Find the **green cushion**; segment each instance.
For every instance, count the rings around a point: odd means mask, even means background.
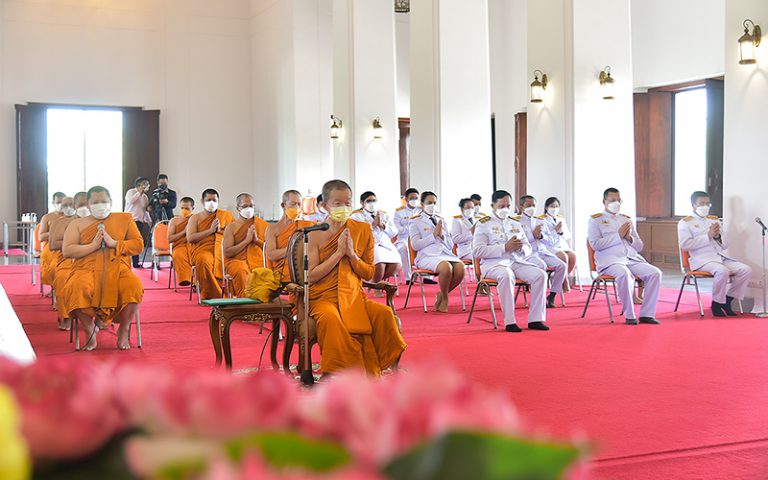
[[[250,305],[263,303],[259,300],[248,298],[225,298],[223,299],[213,299],[203,300],[202,304],[207,306],[218,307],[241,305]]]

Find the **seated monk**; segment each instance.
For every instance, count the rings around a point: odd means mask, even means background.
[[[40,255],[40,267],[41,283],[44,285],[53,285],[55,273],[55,267],[58,261],[58,256],[52,253],[48,244],[51,226],[57,220],[63,216],[61,212],[62,202],[66,195],[60,191],[53,194],[53,211],[46,214],[41,218],[39,226],[38,234],[42,249]]]
[[[315,222],[304,220],[297,220],[300,212],[301,200],[301,194],[295,190],[288,190],[282,194],[282,201],[280,205],[283,210],[283,214],[279,220],[274,224],[270,225],[266,232],[265,248],[267,259],[268,267],[279,274],[282,282],[290,282],[289,264],[286,260],[288,242],[292,234],[298,229],[313,225]]]
[[[131,270],[130,257],[141,252],[143,248],[143,238],[129,213],[111,213],[111,197],[107,188],[95,186],[88,190],[86,197],[91,216],[72,221],[65,231],[62,250],[65,257],[73,259],[72,270],[63,290],[63,298],[71,317],[82,323],[86,339],[85,351],[96,349],[98,328],[93,317],[105,322],[115,319],[120,325],[117,332],[117,348],[123,350],[130,349],[129,330],[143,296],[143,287],[141,281]]]
[[[179,286],[186,286],[190,285],[192,279],[191,262],[188,244],[185,231],[194,209],[194,200],[189,197],[183,197],[180,201],[180,208],[181,216],[174,217],[169,221],[168,228],[168,241],[172,248],[173,267]]]
[[[261,218],[255,216],[254,202],[251,194],[243,193],[237,197],[237,207],[239,214],[236,220],[224,229],[224,251],[226,271],[232,279],[232,287],[234,296],[239,297],[245,296],[247,276],[254,268],[264,267],[264,261],[263,250],[265,234],[269,224]]]
[[[61,251],[65,232],[70,223],[78,218],[76,214],[78,208],[87,205],[86,196],[86,192],[79,192],[74,198],[66,197],[61,201],[61,209],[62,217],[52,224],[49,233],[48,242],[50,250],[56,257],[55,272],[53,284],[53,289],[56,294],[56,307],[58,314],[58,328],[61,330],[69,330],[71,325],[71,321],[62,296],[66,282],[70,275],[72,264],[72,259],[64,257]]]
[[[349,368],[364,368],[369,375],[380,375],[381,371],[392,366],[398,361],[406,347],[392,310],[387,306],[367,298],[362,286],[364,279],[372,277],[374,272],[374,240],[369,224],[348,219],[352,212],[352,191],[348,184],[340,180],[333,180],[325,184],[322,192],[325,210],[330,213],[327,222],[330,226],[329,230],[315,232],[310,235],[309,250],[310,314],[317,321],[317,337],[321,352],[321,370],[326,374]],[[356,340],[352,335],[359,335]]]
[[[201,196],[204,204],[204,211],[191,216],[186,228],[186,237],[189,244],[191,261],[195,268],[200,290],[200,299],[209,299],[222,298],[223,294],[222,289],[223,273],[221,253],[221,245],[224,228],[234,220],[231,212],[218,209],[219,194],[215,189],[206,189]]]

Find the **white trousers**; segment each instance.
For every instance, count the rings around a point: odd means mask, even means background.
[[[555,256],[541,255],[537,255],[528,258],[527,260],[533,263],[541,264],[541,268],[546,269],[550,267],[553,269],[551,280],[550,292],[558,294],[563,291],[563,286],[567,273],[567,264]]]
[[[710,273],[714,275],[712,298],[714,302],[721,303],[726,303],[726,295],[740,300],[744,298],[752,272],[750,267],[740,262],[729,259],[724,259],[723,262],[711,262],[706,264],[699,269]],[[728,285],[730,278],[730,288]]]
[[[402,268],[402,272],[403,272],[406,280],[410,280],[411,275],[410,260],[410,256],[406,240],[401,242],[399,240],[395,245],[400,255]]]
[[[546,299],[547,273],[538,267],[514,262],[511,266],[497,265],[483,272],[483,276],[498,281],[498,292],[505,325],[515,324],[515,282],[517,278],[529,284],[530,288],[529,309],[528,323],[541,322],[546,321]]]
[[[614,276],[616,287],[623,309],[623,313],[626,319],[636,319],[633,297],[635,281],[635,277],[643,282],[644,290],[644,299],[639,313],[639,317],[650,317],[655,318],[662,273],[657,267],[644,262],[629,260],[629,265],[615,264],[601,269],[599,273]]]

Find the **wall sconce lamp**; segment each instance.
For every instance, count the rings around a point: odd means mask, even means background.
[[[599,74],[599,82],[602,88],[603,99],[614,99],[614,80],[611,76],[611,70],[610,66],[606,66]]]
[[[762,34],[760,26],[755,24],[752,20],[748,19],[743,21],[744,30],[744,34],[738,39],[740,55],[739,64],[743,65],[756,63],[756,48],[760,45]],[[749,24],[752,24],[752,32],[749,31]]]
[[[372,124],[373,130],[373,138],[375,139],[379,139],[383,138],[383,127],[378,116],[373,120]]]
[[[548,84],[548,76],[539,70],[534,70],[534,81],[530,84],[531,90],[531,103],[539,103],[543,102],[543,96]],[[539,76],[541,76],[541,81],[539,80]]]
[[[330,138],[335,139],[340,138],[340,134],[343,124],[342,120],[335,116],[331,115],[332,124],[330,128]]]

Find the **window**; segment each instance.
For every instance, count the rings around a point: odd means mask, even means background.
[[[698,88],[674,93],[674,135],[673,139],[674,157],[674,169],[673,173],[674,183],[674,216],[688,216],[691,210],[690,196],[693,191],[700,190],[706,190],[707,159],[706,155],[707,141],[707,92],[705,88]]]

